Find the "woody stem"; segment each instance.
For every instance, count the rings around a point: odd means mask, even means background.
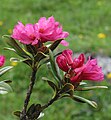
[[[24,105],[20,118],[20,120],[27,120],[26,115],[27,108],[29,103],[32,92],[35,82],[36,78],[37,69],[35,68],[33,68],[32,71],[32,73],[29,87],[27,93],[24,103]]]

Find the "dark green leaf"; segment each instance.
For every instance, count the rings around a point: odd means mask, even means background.
[[[37,50],[34,46],[30,45],[26,45],[26,47],[27,51],[33,55],[35,55],[37,52]]]
[[[31,58],[27,58],[22,60],[17,58],[10,58],[11,63],[12,62],[17,62],[15,63],[19,62],[23,62],[30,66],[32,66],[32,62]]]
[[[17,58],[12,57],[11,59],[10,57],[10,61],[13,62],[21,62],[21,60]]]
[[[59,93],[61,94],[70,92],[70,91],[74,90],[74,86],[71,84],[70,83],[66,83],[63,87]]]
[[[4,50],[8,50],[12,51],[16,53],[16,50],[12,48],[5,47]]]
[[[4,82],[8,84],[13,82],[10,80],[4,80]]]
[[[20,62],[23,62],[30,66],[31,68],[32,64],[32,60],[30,59],[25,59]]]
[[[48,62],[47,65],[47,67],[51,76],[55,79],[59,86],[60,82],[56,76],[55,75],[52,69],[50,62]]]
[[[55,57],[59,55],[63,53],[61,52],[58,53],[53,56]]]
[[[74,94],[74,96],[70,96],[72,99],[76,101],[81,103],[85,103],[85,102],[76,96],[76,98]]]
[[[68,92],[71,96],[73,96],[74,90],[73,89]]]
[[[38,119],[39,119],[44,116],[44,112],[43,114],[42,111],[38,117]]]
[[[36,104],[35,107],[35,111],[40,111],[41,107],[41,104]]]
[[[79,86],[80,85],[86,85],[88,83],[84,82],[80,82]]]
[[[32,120],[37,120],[40,115],[40,111],[36,111],[32,114],[31,119]]]
[[[20,117],[21,112],[19,111],[15,111],[13,114],[18,117]]]
[[[59,40],[54,41],[49,48],[52,52],[55,48],[56,50],[56,48],[60,43],[63,39],[59,39]]]
[[[95,108],[97,108],[97,106],[96,102],[92,101],[89,100],[79,96],[75,95],[71,96],[72,99],[78,102],[86,103],[90,105]]]
[[[47,57],[47,55],[42,52],[38,52],[34,57],[35,61],[38,61],[42,60],[42,59]]]
[[[6,83],[3,81],[1,81],[0,84],[0,94],[5,94],[9,92],[12,92],[12,88]]]
[[[0,69],[0,77],[8,71],[14,67],[12,66],[7,66]]]
[[[35,120],[39,117],[41,109],[41,105],[40,104],[36,104],[35,106],[35,110],[32,114],[31,116],[31,120]]]
[[[40,67],[41,66],[44,64],[48,63],[50,61],[48,57],[45,58],[40,61],[38,66]]]
[[[78,88],[75,90],[82,91],[86,91],[98,89],[107,89],[109,87],[105,86],[92,86],[90,87]]]
[[[32,104],[28,110],[27,113],[28,118],[31,118],[29,119],[34,120],[38,118],[40,114],[41,109],[41,105],[39,104],[34,105],[36,104]]]
[[[47,78],[46,77],[42,77],[42,79],[46,81],[53,90],[56,91],[58,90],[57,86],[54,84],[56,83],[54,83]]]
[[[60,98],[69,97],[71,96],[68,94],[64,94],[60,96]]]
[[[19,45],[14,39],[7,35],[2,36],[5,37],[9,40],[7,40],[7,44],[13,48],[19,56],[23,57],[24,58],[30,57]]]
[[[35,110],[35,104],[32,104],[29,108],[27,112],[27,116],[33,115],[32,114]]]
[[[58,67],[56,63],[55,64],[55,60],[52,52],[49,48],[49,54],[51,66],[54,74],[58,79],[59,80],[61,80],[60,72]]]

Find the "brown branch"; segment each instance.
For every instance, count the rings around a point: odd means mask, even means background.
[[[33,69],[32,72],[30,83],[27,93],[24,103],[24,106],[22,112],[20,116],[20,120],[27,120],[26,112],[27,110],[28,102],[29,104],[30,98],[32,93],[33,87],[35,83],[36,78],[36,74],[37,70],[35,69]]]

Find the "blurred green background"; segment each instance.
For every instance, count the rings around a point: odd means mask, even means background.
[[[11,34],[13,28],[15,24],[19,21],[23,22],[24,24],[29,23],[33,23],[37,22],[40,17],[44,16],[48,18],[53,15],[57,21],[59,21],[63,26],[64,31],[68,31],[70,34],[67,40],[70,44],[69,47],[75,52],[83,52],[87,53],[87,52],[104,55],[111,56],[111,0],[0,0],[0,49],[0,54],[5,54],[7,61],[5,65],[10,65],[9,58],[11,57],[15,57],[16,55],[8,51],[2,49],[6,46],[5,39],[3,40],[1,37],[5,34]],[[83,93],[79,92],[74,93],[96,101],[99,105],[98,109],[94,109],[90,107],[86,104],[77,103],[73,101],[68,99],[64,99],[60,101],[55,102],[53,106],[49,107],[48,109],[44,111],[45,115],[42,120],[86,120],[111,120],[111,99],[110,94],[111,96],[110,80],[105,80],[104,82],[95,84],[100,85],[108,85],[110,89],[106,90],[97,90]],[[11,85],[14,91],[15,92],[4,95],[0,95],[0,120],[17,120],[17,118],[12,114],[14,110],[21,110],[25,96],[27,87],[29,82],[30,70],[27,66],[20,62],[15,68],[1,78],[0,80],[5,79],[10,79],[14,81]],[[38,79],[38,83],[35,85],[32,96],[30,105],[33,102],[45,104],[51,97],[52,92],[48,85],[44,83],[41,79],[42,76],[48,76],[49,74],[48,70],[44,65],[39,71],[37,79]],[[60,49],[64,49],[66,48],[60,45]],[[91,82],[88,84],[92,84]]]

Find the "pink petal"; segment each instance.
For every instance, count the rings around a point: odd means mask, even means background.
[[[1,55],[0,56],[0,67],[2,67],[4,65],[5,61],[5,56]]]
[[[32,43],[32,45],[36,45],[38,43],[38,39],[35,39]]]
[[[62,54],[58,56],[57,55],[56,61],[60,69],[61,69],[66,72],[69,70],[69,67],[65,58]]]
[[[64,46],[68,46],[69,44],[67,41],[63,40],[62,39],[61,44]]]
[[[25,29],[25,31],[27,32],[27,36],[28,35],[34,34],[34,28],[32,24],[26,24]]]

